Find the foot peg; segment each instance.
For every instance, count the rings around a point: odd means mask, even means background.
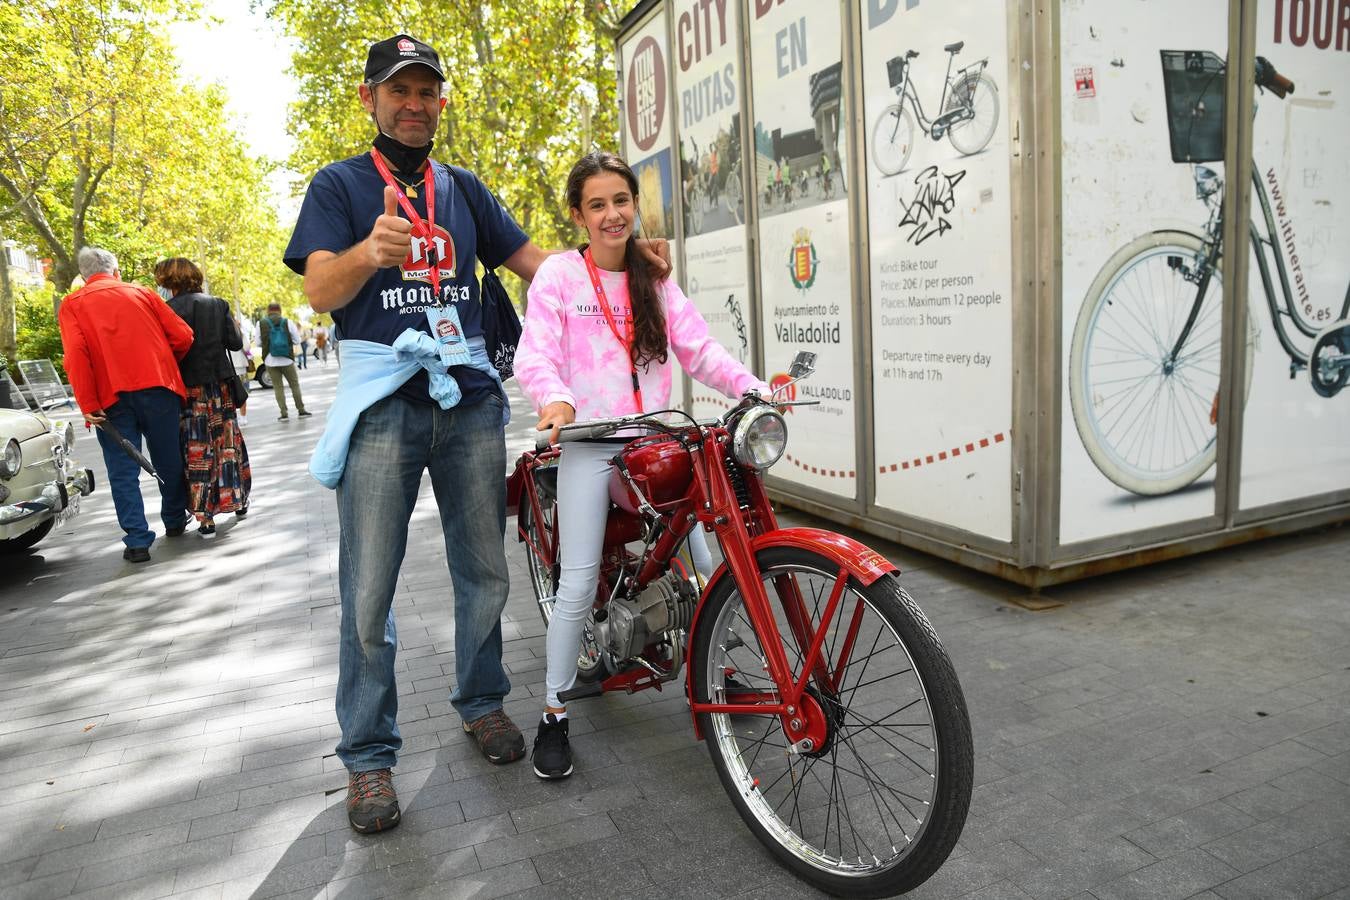
[[[603,692],[603,683],[599,681],[595,682],[576,686],[571,689],[560,692],[558,696],[561,703],[565,704],[571,701],[601,695]]]

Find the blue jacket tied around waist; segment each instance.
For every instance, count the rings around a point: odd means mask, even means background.
[[[341,365],[335,399],[327,417],[327,424],[310,460],[309,471],[325,488],[335,488],[342,477],[351,436],[361,413],[378,401],[393,394],[421,367],[429,372],[429,395],[443,409],[452,408],[460,402],[463,394],[454,377],[448,374],[440,360],[437,341],[428,334],[410,328],[401,333],[392,345],[359,340],[342,340],[339,349]],[[469,364],[492,377],[505,400],[500,377],[488,358],[483,339],[479,337],[468,340],[472,358]],[[509,403],[504,403],[503,426],[510,421]]]

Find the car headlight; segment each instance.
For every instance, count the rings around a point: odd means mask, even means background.
[[[733,434],[732,450],[734,458],[742,465],[763,471],[775,464],[782,456],[786,448],[787,432],[784,417],[771,406],[757,406],[746,412],[740,419]]]
[[[12,438],[5,444],[3,454],[0,458],[0,477],[10,479],[16,476],[22,468],[22,451],[17,440]]]

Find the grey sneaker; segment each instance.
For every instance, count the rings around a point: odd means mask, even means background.
[[[473,735],[483,755],[492,763],[503,764],[515,761],[523,757],[525,752],[525,743],[523,735],[519,729],[500,708],[478,719],[463,724],[464,731]]]
[[[393,787],[391,769],[386,769],[350,773],[347,802],[347,812],[350,825],[356,831],[363,834],[373,833],[391,829],[397,826],[402,819],[396,793]]]

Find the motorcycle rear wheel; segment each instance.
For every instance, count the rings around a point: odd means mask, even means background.
[[[536,518],[527,497],[522,497],[517,514],[521,537],[526,542],[525,555],[532,589],[542,617],[546,625],[550,620],[555,602],[559,576],[558,545],[555,531],[557,500],[540,496],[540,505],[543,511],[541,518]],[[594,635],[594,622],[588,618],[578,651],[578,680],[587,683],[607,677],[610,673]],[[553,556],[555,561],[550,565],[544,554],[546,547]]]
[[[973,749],[967,709],[956,673],[930,623],[892,575],[865,587],[849,577],[822,646],[832,686],[814,675],[806,689],[829,722],[824,746],[792,753],[778,715],[699,714],[699,722],[724,789],[751,830],[782,864],[819,889],[851,897],[887,897],[917,887],[936,872],[956,844],[968,813],[973,777]],[[726,576],[715,586],[699,616],[691,672],[697,701],[734,702],[738,691],[775,691],[761,646],[734,581]],[[797,548],[769,548],[756,555],[778,626],[794,680],[799,678],[803,660],[839,576],[839,567],[817,553]],[[784,613],[797,591],[809,624],[803,641],[795,636]]]

